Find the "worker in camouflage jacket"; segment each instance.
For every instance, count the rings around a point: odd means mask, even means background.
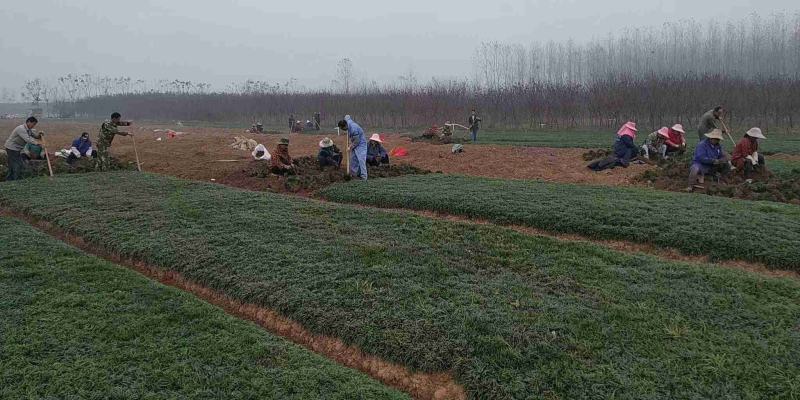
[[[97,144],[97,170],[106,171],[110,169],[110,160],[109,149],[115,136],[117,135],[128,136],[132,136],[132,134],[127,132],[119,131],[119,126],[130,126],[132,122],[126,121],[121,121],[121,115],[115,111],[111,116],[111,120],[105,122],[101,125],[99,137]]]

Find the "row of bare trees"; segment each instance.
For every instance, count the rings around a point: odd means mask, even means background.
[[[714,20],[702,23],[692,20],[669,23],[657,29],[631,28],[604,39],[581,44],[571,41],[561,42],[533,43],[529,45],[489,42],[480,44],[473,55],[474,81],[482,88],[497,89],[543,82],[559,84],[589,84],[610,79],[645,79],[651,77],[672,77],[721,75],[732,78],[756,79],[783,78],[800,79],[800,12],[790,16],[778,14],[765,19],[756,14],[738,21],[720,22]]]
[[[301,92],[179,94],[150,93],[135,95],[117,95],[87,98],[70,104],[81,114],[104,118],[113,111],[122,111],[127,116],[138,119],[219,121],[249,124],[257,120],[268,124],[283,125],[289,113],[306,119],[319,110],[323,115],[323,125],[333,127],[337,119],[348,113],[370,126],[395,129],[419,127],[451,120],[464,123],[470,108],[475,107],[481,112],[487,127],[536,129],[549,128],[615,127],[629,119],[636,120],[645,127],[657,127],[677,122],[695,126],[700,115],[717,104],[722,103],[731,110],[731,116],[737,125],[758,125],[764,128],[796,127],[800,119],[800,80],[785,78],[751,80],[714,75],[700,77],[688,76],[623,80],[614,78],[589,84],[572,84],[536,83],[498,89],[475,90],[472,81],[435,81],[414,90],[400,90],[396,88],[362,88],[349,94],[331,91]]]
[[[517,44],[481,43],[474,56],[475,76],[469,79],[433,80],[420,84],[412,69],[393,83],[383,85],[354,80],[353,60],[343,58],[338,64],[332,88],[312,90],[299,86],[295,78],[281,84],[250,80],[212,92],[208,85],[179,80],[147,83],[141,80],[70,75],[60,78],[54,86],[37,79],[26,83],[27,98],[34,102],[56,98],[55,107],[62,116],[76,115],[102,117],[118,110],[135,119],[198,120],[248,124],[260,119],[263,123],[283,125],[289,113],[301,118],[322,111],[324,124],[332,126],[344,113],[358,116],[359,120],[373,127],[396,128],[420,127],[449,120],[463,121],[470,107],[478,108],[490,128],[554,128],[611,127],[633,118],[646,127],[657,127],[677,121],[692,126],[703,112],[720,103],[730,110],[735,123],[794,128],[800,117],[800,13],[790,16],[777,15],[764,19],[756,15],[732,23],[683,21],[665,25],[659,29],[630,29],[604,39],[582,44],[572,42],[523,45]]]

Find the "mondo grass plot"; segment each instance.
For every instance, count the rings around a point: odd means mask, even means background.
[[[800,285],[795,280],[768,278],[739,271],[664,261],[648,256],[623,254],[590,244],[566,242],[520,234],[504,228],[433,220],[407,213],[364,209],[145,174],[120,172],[65,176],[0,184],[1,205],[43,220],[84,238],[87,242],[158,267],[181,272],[184,276],[242,301],[267,306],[300,323],[313,332],[338,337],[370,354],[425,372],[451,371],[473,398],[788,398],[798,395],[800,371]]]
[[[153,282],[120,266],[89,256],[50,237],[15,219],[0,217],[0,399],[40,398],[105,398],[282,399],[286,398],[365,399],[401,399],[407,397],[355,371],[343,367],[262,330],[251,323],[239,320],[189,294]]]
[[[689,255],[707,255],[714,259],[728,260],[733,259],[761,262],[775,268],[800,271],[800,206],[766,202],[755,202],[699,195],[658,191],[635,188],[621,188],[547,183],[538,181],[507,180],[443,175],[429,175],[370,181],[367,185],[349,184],[335,185],[322,191],[321,195],[329,200],[395,208],[427,210],[490,220],[500,223],[524,225],[559,233],[581,234],[591,238],[626,240],[677,249]]]

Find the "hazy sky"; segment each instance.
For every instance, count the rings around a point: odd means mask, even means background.
[[[284,81],[293,76],[306,86],[327,86],[334,77],[337,59],[351,57],[358,75],[385,83],[412,69],[419,78],[465,76],[471,72],[471,55],[477,42],[491,40],[522,42],[575,39],[579,41],[604,36],[624,26],[656,26],[675,19],[694,18],[699,20],[739,18],[755,11],[764,16],[777,12],[793,12],[799,8],[794,0],[737,0],[715,1],[677,0],[506,0],[406,0],[390,2],[367,0],[310,1],[306,0],[270,1],[241,0],[195,1],[188,0],[98,1],[74,0],[4,0],[0,12],[0,87],[20,87],[24,80],[34,77],[52,78],[72,72],[150,79],[177,78],[208,82],[220,90],[227,82],[249,79]]]

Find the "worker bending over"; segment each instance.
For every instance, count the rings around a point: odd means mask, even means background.
[[[368,145],[367,156],[366,162],[370,166],[379,166],[383,164],[388,166],[389,162],[389,156],[386,150],[382,145],[383,141],[378,134],[373,134],[370,138]]]
[[[705,140],[705,135],[718,128],[723,133],[728,133],[721,124],[721,119],[725,111],[722,106],[718,106],[707,112],[702,116],[701,116],[698,128],[698,136],[700,141]]]
[[[338,127],[348,133],[350,145],[350,169],[349,174],[353,177],[358,177],[363,180],[367,180],[368,176],[366,161],[367,155],[367,143],[363,129],[348,115],[345,119],[338,122]]]
[[[587,166],[594,171],[600,171],[618,166],[628,167],[632,159],[638,155],[639,149],[634,141],[636,137],[637,128],[635,122],[629,121],[618,131],[616,139],[613,146],[613,154],[607,158],[595,161]]]
[[[29,117],[25,123],[15,128],[5,143],[5,149],[7,157],[8,170],[6,177],[6,181],[11,181],[20,179],[24,168],[24,162],[22,158],[22,151],[26,144],[41,145],[40,136],[32,129],[37,125],[38,121],[35,117]]]
[[[117,112],[112,113],[110,121],[106,121],[101,125],[97,149],[97,168],[102,171],[110,169],[110,160],[109,149],[115,136],[117,135],[128,136],[132,136],[131,133],[119,131],[119,126],[130,126],[132,123],[128,121],[121,121],[121,115]]]

